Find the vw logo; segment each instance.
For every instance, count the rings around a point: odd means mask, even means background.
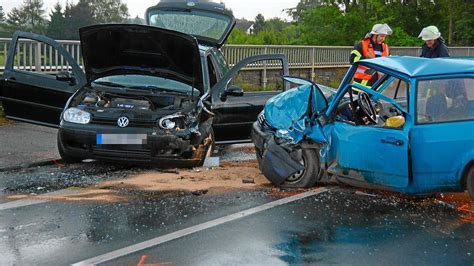
[[[130,121],[129,120],[127,117],[123,116],[121,117],[117,120],[117,124],[120,128],[124,128],[128,126]]]

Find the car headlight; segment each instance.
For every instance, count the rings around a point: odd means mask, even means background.
[[[178,114],[180,115],[176,115],[166,116],[162,118],[158,121],[158,126],[159,124],[160,128],[167,130],[178,129],[178,128],[183,129],[184,127],[184,119],[183,121],[184,115]]]
[[[287,130],[277,130],[275,133],[275,142],[276,140],[277,144],[288,143],[293,143],[294,141],[293,137],[291,136],[289,131]]]
[[[73,107],[66,110],[63,115],[63,119],[67,122],[69,122],[79,124],[86,124],[90,123],[91,119],[91,114],[80,109],[76,108]]]

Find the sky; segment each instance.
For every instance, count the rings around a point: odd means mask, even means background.
[[[244,18],[252,20],[261,12],[265,18],[280,17],[280,18],[290,20],[286,13],[282,10],[286,8],[295,7],[300,0],[223,0],[227,7],[232,9],[236,18]],[[137,16],[144,17],[145,9],[158,3],[158,0],[122,0],[122,2],[126,3],[129,9],[130,16],[133,17]],[[24,1],[20,0],[0,0],[0,4],[3,8],[6,15],[13,7],[19,6]],[[48,14],[57,1],[64,5],[67,1],[76,3],[78,0],[43,0],[46,9]]]

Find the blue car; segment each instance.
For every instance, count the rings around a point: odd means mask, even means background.
[[[474,58],[456,58],[430,59],[396,56],[361,61],[351,67],[337,91],[296,77],[283,77],[286,81],[299,86],[271,98],[253,126],[252,139],[255,145],[261,171],[273,184],[283,187],[311,187],[317,183],[334,177],[341,182],[356,186],[389,190],[414,195],[453,191],[468,191],[474,199]],[[358,66],[363,66],[374,77],[370,85],[362,86],[353,79]]]

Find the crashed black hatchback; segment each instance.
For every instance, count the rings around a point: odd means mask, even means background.
[[[252,56],[241,61],[229,70],[220,49],[236,23],[231,12],[217,4],[206,1],[187,2],[181,1],[165,1],[147,11],[149,24],[154,26],[112,24],[89,26],[80,30],[82,57],[83,63],[72,58],[71,51],[49,38],[31,33],[20,32],[14,33],[0,87],[0,96],[7,118],[58,128],[58,149],[61,156],[66,162],[78,162],[84,159],[95,159],[129,163],[149,163],[162,167],[178,166],[192,167],[201,165],[207,155],[211,154],[215,143],[232,143],[249,141],[251,126],[267,99],[282,91],[258,93],[247,92],[236,86],[231,86],[232,80],[238,71],[250,64],[264,60],[280,60],[284,68],[282,74],[288,74],[288,64],[285,56],[280,54]],[[24,55],[16,54],[20,40],[35,41],[44,52],[44,61],[52,60],[59,55],[67,66],[67,71],[59,71],[45,74],[14,66]],[[196,27],[196,20],[201,20],[207,23]],[[229,100],[234,97],[240,100]]]

